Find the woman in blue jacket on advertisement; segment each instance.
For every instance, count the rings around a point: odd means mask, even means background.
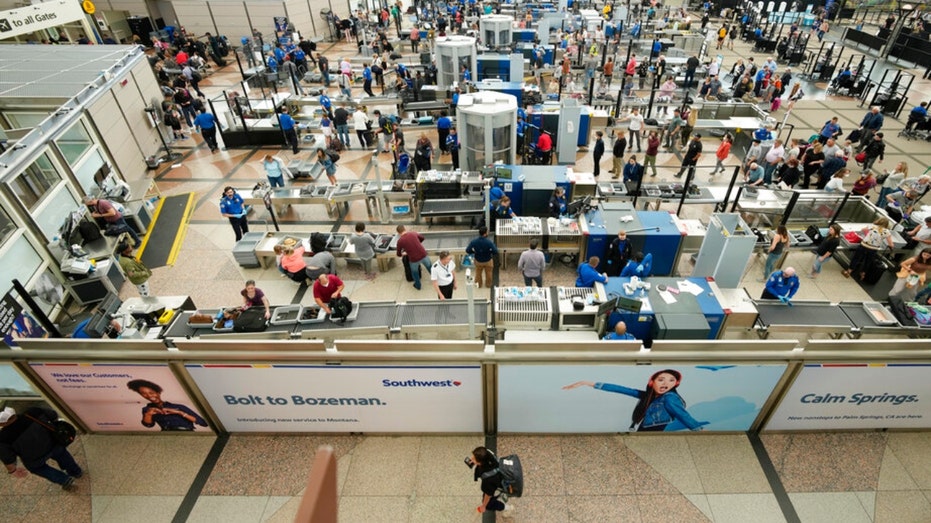
[[[681,372],[670,369],[655,372],[650,378],[644,391],[608,383],[581,381],[562,387],[566,390],[587,386],[600,390],[622,394],[636,398],[638,402],[634,409],[630,429],[634,431],[669,431],[687,429],[694,431],[702,430],[702,426],[709,423],[696,421],[686,410],[686,403],[676,390],[682,379]]]

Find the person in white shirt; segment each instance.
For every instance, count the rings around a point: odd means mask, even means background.
[[[836,172],[833,176],[827,183],[824,190],[830,192],[844,192],[845,190],[843,185],[843,181],[845,177],[851,170],[847,168],[842,168]]]
[[[431,267],[431,280],[439,300],[444,300],[451,299],[454,291],[457,287],[455,273],[456,266],[449,251],[440,251],[439,258]]]
[[[365,138],[366,131],[368,130],[368,124],[370,120],[365,111],[358,108],[352,115],[354,129],[356,132],[360,143],[365,148],[371,147],[373,144],[367,142]]]
[[[782,141],[777,139],[774,143],[773,147],[765,154],[764,179],[764,184],[768,185],[772,183],[772,176],[776,169],[783,160],[786,152],[784,147]]]
[[[915,246],[913,255],[917,257],[919,253],[926,248],[931,247],[931,216],[926,216],[923,224],[917,226],[911,230],[906,232],[906,238],[917,242],[917,245]]]
[[[713,59],[709,65],[707,75],[709,77],[713,77],[718,76],[719,72],[719,65],[717,60]]]
[[[631,150],[636,142],[637,152],[642,152],[640,143],[641,135],[641,131],[643,127],[644,117],[639,112],[639,108],[633,107],[630,114],[620,120],[621,121],[630,121],[628,129],[632,138],[629,143]]]

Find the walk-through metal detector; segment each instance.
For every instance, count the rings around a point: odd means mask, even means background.
[[[885,71],[881,80],[872,91],[872,97],[869,103],[869,107],[879,106],[882,114],[898,117],[907,100],[907,95],[915,78],[913,74],[903,70],[895,70],[889,69]],[[861,99],[861,108],[867,96]]]
[[[836,43],[832,42],[823,42],[818,51],[809,62],[809,67],[804,74],[809,80],[824,82],[830,81],[833,77],[841,57],[845,48],[842,45],[835,55],[836,47]]]

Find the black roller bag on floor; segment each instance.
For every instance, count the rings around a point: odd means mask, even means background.
[[[224,67],[227,65],[227,61],[223,58],[216,54],[211,52],[210,55],[212,60],[220,67]]]
[[[887,269],[881,258],[878,256],[874,256],[865,269],[865,276],[863,282],[870,285],[875,284],[879,281]]]

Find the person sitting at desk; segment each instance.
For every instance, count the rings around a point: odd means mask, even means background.
[[[124,232],[128,234],[133,240],[133,245],[138,245],[142,242],[136,232],[129,226],[121,212],[108,200],[89,196],[85,196],[83,200],[84,204],[90,208],[90,213],[93,218],[102,218],[108,225],[106,235],[117,235]]]
[[[619,321],[615,326],[614,331],[615,332],[609,333],[602,338],[605,341],[619,341],[636,340],[636,338],[631,334],[627,332],[627,327],[625,321]]]
[[[330,314],[331,312],[329,305],[334,299],[340,297],[345,285],[343,281],[334,274],[320,274],[314,282],[313,287],[313,296],[316,303],[325,313]]]
[[[652,268],[652,253],[645,254],[641,252],[636,252],[632,259],[627,262],[620,274],[621,277],[629,277],[636,276],[642,278],[647,277],[651,274]]]
[[[264,317],[269,320],[270,316],[270,306],[269,301],[262,290],[257,288],[255,285],[255,280],[246,280],[245,287],[240,293],[244,301],[243,310],[253,307],[264,307],[265,311]]]
[[[336,265],[335,258],[331,252],[324,250],[316,253],[306,261],[305,275],[310,281],[314,281],[322,274],[336,274]]]
[[[120,323],[115,319],[111,319],[107,328],[100,336],[87,331],[87,327],[94,318],[93,314],[91,317],[84,320],[77,325],[72,333],[71,337],[77,339],[109,338],[114,339],[119,337],[122,327]]]
[[[578,269],[578,277],[575,283],[575,287],[586,288],[590,288],[594,286],[595,282],[606,283],[608,279],[606,274],[597,272],[597,268],[600,262],[600,258],[596,256],[593,256],[589,258],[588,262],[580,265]]]
[[[788,267],[773,272],[767,280],[761,299],[778,299],[784,302],[791,300],[799,289],[799,279],[793,267]]]

